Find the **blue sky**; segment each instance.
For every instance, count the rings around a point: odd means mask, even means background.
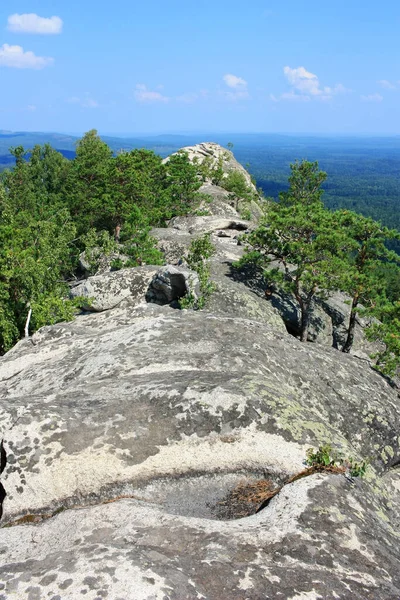
[[[3,0],[0,5],[0,129],[15,130],[82,132],[94,127],[104,133],[218,132],[365,133],[399,134],[400,66],[400,1],[338,0],[334,2],[287,0],[167,0],[117,0],[113,2],[102,0]]]

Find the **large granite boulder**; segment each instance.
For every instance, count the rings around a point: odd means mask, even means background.
[[[87,300],[86,309],[90,311],[99,312],[112,309],[120,304],[123,300],[128,299],[132,302],[139,303],[143,301],[151,280],[160,268],[156,266],[140,266],[102,274],[94,276],[79,282],[70,289],[70,297],[75,298],[80,297]]]
[[[400,403],[396,390],[361,360],[315,344],[305,344],[256,320],[177,310],[164,306],[144,304],[79,317],[72,323],[43,328],[33,339],[24,340],[0,360],[1,427],[6,458],[2,479],[5,491],[0,546],[1,594],[6,598],[108,598],[141,599],[302,598],[397,599],[400,595],[400,508],[399,447]],[[285,485],[288,478],[303,470],[306,448],[330,442],[345,455],[371,461],[365,480],[352,482],[339,474],[319,473],[305,476]],[[283,486],[262,512],[255,513],[267,491]]]
[[[181,266],[177,267],[172,265],[166,265],[155,274],[149,286],[146,296],[147,302],[154,302],[162,305],[169,304],[186,296],[191,296],[195,301],[201,296],[199,278],[197,273],[185,267]]]
[[[86,277],[93,275],[101,275],[113,271],[112,266],[115,261],[117,261],[123,265],[129,261],[130,257],[122,252],[115,251],[106,254],[99,248],[93,248],[90,252],[84,251],[79,256],[79,271]],[[120,247],[121,251],[123,249],[121,245]]]
[[[198,211],[211,215],[228,217],[239,217],[241,213],[250,212],[251,219],[256,219],[260,217],[262,213],[262,209],[266,201],[254,196],[257,200],[253,199],[250,201],[236,196],[222,187],[215,185],[210,182],[206,182],[200,187],[199,192],[205,195],[205,199],[200,204]]]

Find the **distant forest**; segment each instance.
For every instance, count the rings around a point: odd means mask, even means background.
[[[267,197],[277,198],[279,192],[287,189],[290,166],[296,159],[318,160],[320,168],[328,173],[328,178],[324,185],[324,202],[330,208],[347,208],[380,221],[387,226],[400,229],[400,137],[326,137],[255,134],[224,134],[207,133],[199,135],[164,135],[139,138],[101,136],[115,153],[122,149],[147,148],[164,157],[182,147],[205,141],[214,141],[225,146],[231,141],[235,156],[251,173],[257,185]],[[73,158],[77,137],[61,134],[0,132],[0,170],[13,167],[14,158],[7,152],[11,146],[23,145],[27,149],[37,144],[49,143],[69,159]]]

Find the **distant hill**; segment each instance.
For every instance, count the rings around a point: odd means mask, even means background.
[[[13,132],[0,130],[0,170],[13,165],[14,161],[9,152],[10,147],[22,146],[27,150],[36,145],[40,145],[49,144],[68,158],[73,158],[76,144],[80,137],[70,135],[55,133],[31,132]],[[178,136],[170,135],[172,136],[154,136],[142,139],[138,138],[127,138],[106,136],[102,136],[105,142],[116,152],[120,150],[131,150],[137,148],[145,148],[153,150],[161,155],[165,156],[185,145],[195,143],[192,137]],[[203,141],[201,135],[198,141]]]

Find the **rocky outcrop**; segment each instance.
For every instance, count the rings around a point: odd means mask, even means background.
[[[25,596],[75,598],[85,589],[87,597],[182,598],[212,598],[305,597],[380,598],[395,598],[400,594],[398,538],[400,480],[393,468],[399,461],[399,398],[389,384],[360,360],[313,344],[304,344],[258,321],[185,311],[149,304],[80,317],[72,323],[43,328],[32,342],[25,339],[2,359],[0,372],[1,420],[7,463],[2,478],[6,494],[2,524],[14,525],[1,531],[1,569],[6,595],[17,598]],[[367,479],[351,483],[342,475],[318,473],[285,485],[262,512],[255,514],[262,498],[259,491],[280,485],[303,468],[306,448],[330,441],[347,456],[372,459]],[[245,514],[237,503],[244,494]],[[252,501],[246,491],[258,490]]]
[[[86,309],[90,311],[99,312],[112,309],[120,304],[123,300],[128,299],[134,303],[139,303],[143,300],[152,279],[160,267],[152,266],[146,266],[120,270],[91,277],[71,287],[70,292],[71,299],[79,297],[87,300]]]
[[[315,311],[311,334],[318,344],[302,344],[286,331],[298,318],[295,305],[283,295],[265,299],[265,282],[253,270],[234,267],[243,251],[239,238],[253,226],[238,215],[217,189],[212,215],[174,218],[169,228],[152,230],[169,266],[163,267],[144,266],[91,277],[72,288],[72,295],[90,298],[89,310],[73,321],[43,328],[0,358],[0,501],[3,511],[0,536],[0,598],[71,600],[83,596],[90,600],[199,600],[282,598],[294,600],[325,598],[396,600],[400,597],[400,401],[397,389],[356,356],[345,355],[328,346],[341,335],[346,317],[342,296],[335,295]],[[205,311],[174,310],[169,304],[186,292],[198,294],[198,281],[184,264],[192,240],[207,232],[216,248],[209,267],[216,289]],[[340,472],[304,471],[306,451],[330,442],[343,456],[370,462],[365,479],[352,479]]]
[[[351,299],[344,293],[338,291],[330,293],[326,298],[316,298],[313,304],[312,313],[308,335],[308,341],[332,347],[341,350],[346,340],[351,308]],[[269,298],[270,303],[279,313],[285,323],[288,330],[295,337],[300,335],[301,316],[299,307],[294,297],[280,290],[276,290]],[[372,354],[378,351],[380,347],[378,343],[369,342],[365,335],[365,328],[369,326],[370,319],[357,316],[352,352],[366,359]]]
[[[94,248],[89,252],[82,252],[79,256],[79,269],[84,276],[88,277],[91,275],[102,275],[111,271],[113,263],[117,261],[122,264],[127,263],[131,258],[121,252],[111,252],[107,254],[103,253],[100,248]]]
[[[221,146],[212,142],[205,142],[197,145],[182,148],[181,150],[187,153],[190,160],[198,164],[202,164],[205,160],[211,168],[221,167],[223,172],[222,179],[228,177],[229,173],[235,171],[242,174],[249,190],[253,192],[254,198],[251,200],[244,200],[225,190],[223,186],[223,181],[217,186],[211,179],[207,178],[199,190],[199,192],[206,195],[207,199],[202,202],[199,209],[202,213],[212,215],[234,215],[243,212],[250,213],[251,219],[258,219],[262,213],[261,205],[265,202],[261,198],[248,172],[235,158],[232,152]],[[169,158],[165,158],[164,162],[168,162]]]
[[[197,273],[185,267],[176,267],[172,265],[165,265],[167,266],[159,270],[153,278],[149,286],[146,296],[147,301],[162,305],[169,304],[186,296],[190,296],[196,301],[200,296],[200,285]]]
[[[178,230],[192,234],[200,234],[216,232],[223,230],[235,230],[237,235],[241,232],[245,231],[249,228],[250,223],[237,217],[229,218],[225,216],[215,217],[217,216],[179,216],[171,220],[169,224],[169,228]]]
[[[226,176],[233,171],[239,171],[244,177],[248,186],[256,193],[256,189],[251,180],[251,176],[246,170],[235,158],[232,152],[216,143],[212,142],[205,142],[193,146],[183,147],[180,151],[186,152],[190,160],[199,164],[203,163],[204,160],[210,161],[212,167],[216,167],[220,163],[225,176]],[[164,161],[165,162],[169,161],[167,157]]]

